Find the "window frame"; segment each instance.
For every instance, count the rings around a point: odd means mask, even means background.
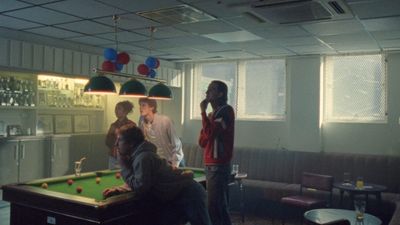
[[[322,123],[353,123],[376,124],[383,124],[388,122],[388,84],[387,61],[387,55],[383,53],[366,53],[362,54],[353,54],[331,55],[327,55],[323,57],[322,64],[321,76],[322,82],[322,95],[323,99],[322,108],[323,106],[322,115],[323,116]],[[328,81],[326,69],[326,62],[327,58],[331,57],[350,56],[366,56],[369,55],[381,55],[381,62],[383,66],[383,77],[381,77],[383,84],[383,88],[384,102],[383,100],[384,108],[384,114],[382,117],[375,119],[372,116],[368,117],[363,117],[341,118],[336,118],[330,115],[333,113],[330,113],[326,102],[328,101],[328,87],[327,89]]]
[[[222,61],[207,61],[195,63],[192,64],[191,82],[190,101],[190,120],[201,120],[201,116],[200,113],[196,114],[195,115],[196,111],[194,107],[200,107],[196,105],[195,98],[197,98],[196,93],[198,93],[198,87],[197,82],[200,80],[195,77],[199,76],[198,72],[201,66],[201,65],[209,63],[229,63],[231,62],[236,63],[236,72],[235,76],[236,86],[234,102],[232,106],[234,109],[237,121],[286,121],[287,116],[288,98],[288,81],[287,58],[270,58],[266,59],[242,60]],[[284,103],[283,101],[284,107],[283,114],[279,115],[253,116],[255,115],[240,114],[239,115],[237,105],[246,100],[240,98],[239,87],[239,83],[242,78],[246,76],[245,72],[245,65],[247,61],[259,61],[264,60],[264,61],[271,60],[282,60],[285,68],[284,78],[285,90]],[[207,112],[211,111],[209,106]]]

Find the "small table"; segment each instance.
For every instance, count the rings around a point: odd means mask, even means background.
[[[248,174],[246,173],[238,173],[233,176],[233,174],[232,173],[233,181],[231,177],[231,180],[230,185],[235,183],[235,181],[238,185],[240,193],[240,210],[242,222],[244,223],[244,219],[245,215],[244,210],[245,205],[244,202],[244,196],[245,192],[244,187],[242,180],[247,178]],[[229,192],[228,194],[228,200],[229,198]]]
[[[347,192],[349,194],[351,202],[353,202],[355,194],[356,195],[365,195],[366,205],[368,205],[368,196],[371,195],[375,195],[376,198],[379,202],[381,199],[381,192],[386,191],[387,187],[386,186],[370,183],[365,183],[363,188],[357,188],[355,184],[353,183],[349,183],[337,182],[333,184],[333,187],[339,189],[340,191],[340,205],[342,205],[343,197],[344,192]]]
[[[314,223],[320,224],[324,224],[330,222],[342,219],[345,219],[350,221],[351,225],[358,225],[361,223],[356,220],[356,216],[355,211],[350,210],[338,209],[326,208],[322,208],[324,209],[318,209],[310,210],[304,213],[304,218]],[[362,223],[360,224],[367,225],[379,225],[383,222],[378,218],[370,214],[366,213],[364,213],[364,219]]]

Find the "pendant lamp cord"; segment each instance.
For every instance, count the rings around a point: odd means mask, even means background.
[[[117,37],[118,27],[118,20],[121,18],[117,15],[113,15],[112,20],[113,18],[114,24],[114,31],[115,45],[116,45],[115,49],[118,53],[118,41]]]
[[[149,28],[150,32],[150,36],[149,51],[149,56],[153,55],[152,54],[153,42],[153,35],[156,30],[156,28],[152,26],[150,27]]]

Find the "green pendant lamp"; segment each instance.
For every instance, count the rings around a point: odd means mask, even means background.
[[[96,76],[91,78],[84,88],[84,93],[91,94],[114,94],[116,93],[116,89],[114,83],[108,78],[104,76]]]
[[[168,86],[162,83],[158,83],[158,84],[154,86],[150,89],[148,97],[152,99],[168,100],[172,99],[172,93]]]
[[[147,97],[147,91],[145,87],[142,83],[135,79],[130,79],[129,81],[125,82],[122,86],[120,90],[119,95],[123,96],[138,97]]]

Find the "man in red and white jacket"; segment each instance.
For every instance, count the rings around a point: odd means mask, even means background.
[[[229,179],[231,172],[231,160],[233,155],[234,139],[234,127],[235,117],[233,108],[227,104],[227,95],[228,89],[226,84],[221,81],[215,80],[210,83],[206,92],[206,98],[200,104],[202,120],[202,128],[199,139],[199,144],[204,150],[204,159],[207,183],[208,203],[209,212],[213,225],[231,225],[231,222],[228,210],[228,201],[227,196]],[[213,111],[207,117],[206,113],[207,107],[210,102]]]

